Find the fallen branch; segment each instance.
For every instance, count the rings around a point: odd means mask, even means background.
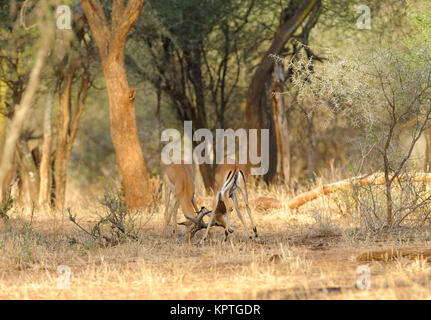
[[[321,186],[299,195],[288,201],[288,206],[291,210],[299,207],[306,203],[319,197],[320,196],[330,194],[338,191],[341,189],[346,189],[352,186],[377,185],[385,184],[385,178],[383,173],[376,173],[366,176],[356,177],[347,179],[337,182]],[[411,181],[416,182],[431,182],[431,173],[418,173],[411,177]],[[394,182],[400,181],[397,177]]]
[[[430,256],[431,258],[431,249],[417,248],[409,247],[411,248],[406,248],[390,249],[375,251],[367,252],[360,255],[355,259],[359,262],[378,261],[392,261],[401,258],[401,257],[406,258],[411,260],[428,258],[426,260],[431,261]]]

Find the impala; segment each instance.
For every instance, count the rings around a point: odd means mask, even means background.
[[[246,186],[246,172],[245,167],[237,164],[219,164],[216,169],[215,174],[215,179],[214,190],[215,194],[214,199],[214,211],[207,213],[207,215],[211,213],[210,222],[208,225],[202,222],[202,219],[206,214],[198,215],[198,219],[188,219],[196,223],[197,228],[207,228],[204,236],[201,241],[204,241],[208,235],[209,230],[211,226],[222,226],[225,230],[225,242],[229,234],[235,231],[231,226],[230,218],[230,214],[232,210],[231,199],[234,205],[236,212],[246,231],[250,238],[252,238],[252,236],[239,209],[237,197],[237,190],[240,193],[245,203],[247,212],[251,222],[255,237],[258,236],[256,227],[248,203],[248,198]]]
[[[203,207],[199,210],[198,209],[194,197],[194,183],[192,166],[188,164],[169,164],[164,172],[165,190],[166,197],[165,198],[164,229],[164,234],[166,238],[168,227],[173,214],[174,226],[174,235],[177,236],[177,212],[180,205],[185,217],[192,221],[197,219],[202,222],[203,216],[212,212]],[[199,230],[202,228],[201,224],[194,226],[189,220],[178,224],[189,227],[188,234],[189,239]],[[174,195],[175,202],[172,211],[169,210],[170,194]]]

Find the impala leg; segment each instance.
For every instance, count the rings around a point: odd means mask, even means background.
[[[180,202],[176,201],[173,209],[174,228],[174,236],[177,237],[177,213],[179,205],[179,203]]]
[[[226,242],[228,238],[229,232],[228,233],[228,229],[226,226],[225,229],[224,234],[225,234],[224,238],[224,242]]]
[[[236,192],[233,192],[232,195],[232,200],[234,204],[237,215],[242,223],[250,239],[252,239],[252,236],[249,230],[241,213],[239,209],[238,203],[236,195]]]
[[[164,215],[164,237],[167,238],[167,231],[170,218],[169,215],[169,209],[170,195],[171,193],[167,186],[166,188],[165,186],[166,191],[165,192],[165,197],[166,203]]]
[[[228,196],[225,196],[223,200],[225,204],[226,208],[226,212],[224,216],[225,224],[225,236],[224,241],[227,241],[228,235],[233,232],[233,228],[231,226],[231,215],[232,207],[230,203],[229,198]]]
[[[214,221],[216,208],[217,208],[218,201],[220,200],[220,194],[218,191],[214,204],[214,208],[211,214],[209,224],[208,222],[208,227],[207,227],[204,235],[200,242],[203,243],[206,239],[208,236],[209,230],[212,225]]]
[[[186,234],[187,236],[188,243],[192,242],[191,241],[191,240],[196,232],[194,229],[194,226],[193,225],[189,227]]]
[[[242,197],[245,203],[247,212],[250,219],[251,223],[253,227],[253,231],[255,235],[255,237],[258,237],[257,228],[252,216],[250,208],[248,204],[248,199],[247,192],[240,187],[238,189],[240,190]]]
[[[229,209],[227,204],[226,206],[227,210],[224,216],[225,223],[224,230],[225,228],[224,235],[224,242],[226,242],[228,237],[229,233],[230,219],[230,207]]]
[[[233,232],[233,228],[231,226],[231,217],[230,210],[228,214],[227,212],[225,216],[226,221],[225,230],[225,234],[224,241],[227,241],[228,235]]]
[[[213,211],[211,214],[210,220],[208,224],[208,227],[207,227],[204,235],[200,242],[203,243],[206,239],[208,236],[209,230],[214,221],[215,216],[215,212]]]

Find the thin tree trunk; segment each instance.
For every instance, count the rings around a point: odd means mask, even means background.
[[[278,55],[284,47],[287,42],[319,1],[320,0],[305,0],[300,8],[291,17],[282,17],[282,20],[277,30],[271,45],[260,62],[253,76],[248,90],[246,104],[246,113],[248,128],[251,129],[266,129],[262,113],[264,106],[262,98],[265,94],[266,85],[265,84],[273,69],[274,60],[271,57],[271,55]],[[253,141],[257,146],[258,150],[260,150],[260,136],[258,135],[257,141]]]
[[[28,192],[29,190],[30,200],[31,204],[37,204],[38,200],[39,190],[39,184],[40,180],[39,177],[39,173],[34,162],[32,154],[29,149],[26,141],[19,139],[16,147],[21,160],[22,176],[27,182]]]
[[[4,82],[0,80],[0,150],[3,150],[6,135],[6,131],[7,117],[5,116],[6,108],[6,102],[7,84]],[[0,153],[0,161],[2,157]],[[7,66],[3,66],[4,69]]]
[[[159,136],[158,143],[158,154],[161,154],[162,150],[162,145],[160,137],[161,137],[162,131],[162,125],[160,113],[161,111],[161,100],[162,96],[161,83],[161,78],[159,75],[158,80],[156,86],[156,97],[157,101],[155,117],[156,122],[157,126],[158,138]],[[160,169],[162,167],[161,156],[159,159],[159,163],[158,164]]]
[[[65,203],[65,198],[67,175],[67,170],[68,156],[67,152],[68,146],[68,141],[71,119],[71,95],[74,76],[77,68],[72,63],[67,72],[65,78],[64,87],[60,94],[60,102],[57,123],[55,159],[54,163],[55,187],[55,207],[62,211]]]
[[[266,82],[265,83],[265,87],[264,94],[262,97],[263,116],[262,118],[264,125],[262,128],[269,128],[269,157],[268,170],[264,177],[264,181],[269,184],[269,183],[273,182],[276,176],[277,172],[278,158],[276,125],[274,117],[272,104],[271,89],[273,82],[273,78],[272,73],[270,73]],[[259,155],[262,156],[261,151],[261,142],[259,138],[257,143]],[[260,134],[256,135],[260,138]]]
[[[6,102],[7,84],[0,80],[0,150],[3,150],[5,142],[7,125],[7,118],[5,114],[6,110]],[[0,197],[0,202],[1,202],[8,197],[9,188],[7,187],[10,183],[10,176],[13,174],[7,174],[3,182],[1,180],[0,182],[3,186],[0,185],[0,190],[2,190]],[[0,153],[0,162],[2,158],[2,153]],[[6,65],[4,65],[3,68],[6,68]]]
[[[73,80],[76,70],[74,66],[72,66],[67,75],[65,85],[60,97],[60,107],[57,126],[57,142],[54,165],[55,183],[55,201],[56,207],[62,210],[64,207],[66,195],[67,179],[67,169],[73,145],[77,132],[80,118],[86,102],[89,82],[89,77],[88,70],[84,66],[84,71],[81,77],[81,83],[77,95],[75,105],[75,111],[72,118],[72,95]]]
[[[308,149],[307,156],[307,174],[309,179],[313,181],[315,180],[316,174],[315,176],[316,170],[316,149],[314,137],[313,133],[314,115],[309,116],[305,115],[307,124],[307,133],[306,135],[308,144],[307,149]]]
[[[45,109],[44,116],[43,142],[41,160],[39,170],[40,181],[39,194],[39,205],[49,203],[49,199],[51,186],[51,168],[50,164],[51,156],[52,130],[51,115],[52,117],[52,98],[49,94]]]
[[[15,111],[5,143],[3,148],[2,157],[0,165],[0,187],[2,187],[0,194],[4,193],[4,184],[5,178],[13,167],[13,159],[16,148],[16,146],[22,130],[24,122],[31,107],[33,98],[38,86],[41,73],[50,49],[50,45],[52,33],[50,26],[48,26],[41,34],[40,44],[34,66],[30,74],[28,85],[23,95],[21,103],[15,106]]]
[[[274,86],[273,105],[272,103],[275,123],[275,128],[277,140],[278,157],[277,172],[277,176],[279,177],[280,181],[288,184],[290,181],[290,146],[288,126],[285,110],[284,87],[284,72],[282,64],[276,64],[274,72]]]

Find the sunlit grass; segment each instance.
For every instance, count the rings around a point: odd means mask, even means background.
[[[164,205],[160,203],[149,221],[144,225],[139,225],[139,241],[128,240],[116,246],[104,247],[78,229],[68,220],[66,213],[43,210],[35,213],[31,219],[31,210],[15,208],[9,213],[9,222],[1,222],[0,239],[0,298],[5,299],[309,299],[428,299],[431,295],[431,265],[424,259],[410,260],[402,259],[391,262],[371,262],[367,264],[371,270],[371,289],[361,291],[355,287],[357,277],[356,270],[361,263],[356,262],[356,255],[368,250],[397,247],[402,244],[400,240],[423,247],[429,246],[430,239],[425,230],[420,230],[412,236],[411,231],[384,237],[370,236],[365,232],[353,228],[352,214],[330,197],[320,198],[294,211],[288,210],[286,203],[293,192],[281,186],[267,187],[260,185],[256,187],[248,186],[251,208],[258,226],[259,238],[253,241],[248,239],[239,220],[233,212],[232,219],[236,230],[227,243],[222,243],[223,231],[215,228],[211,237],[203,246],[197,244],[202,234],[198,232],[190,245],[182,234],[176,239],[170,234],[168,239],[161,237]],[[88,198],[79,192],[69,192],[69,203],[79,222],[88,227],[97,221],[101,208],[96,199]],[[282,202],[282,208],[256,208],[252,201],[260,196],[271,197]],[[71,273],[69,289],[58,289],[57,282],[62,275],[56,272],[59,265],[69,266]],[[211,207],[212,197],[207,195],[198,198],[198,204]],[[141,222],[152,213],[143,212]]]

